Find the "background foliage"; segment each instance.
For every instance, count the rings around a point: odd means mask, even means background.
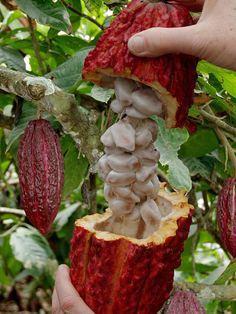
[[[28,222],[22,213],[11,209],[20,209],[17,170],[17,150],[19,138],[28,122],[39,115],[36,106],[16,96],[0,91],[0,258],[0,306],[8,306],[16,311],[27,310],[31,312],[50,313],[49,305],[54,281],[55,271],[59,263],[68,263],[69,246],[75,219],[96,210],[102,212],[106,207],[101,179],[89,172],[88,161],[80,153],[79,148],[69,134],[64,134],[61,125],[48,112],[42,115],[49,120],[60,136],[65,162],[65,184],[60,211],[54,223],[52,232],[44,239]],[[190,121],[197,126],[197,131],[192,133],[185,129],[166,129],[161,119],[156,119],[160,130],[160,135],[155,144],[162,154],[158,170],[161,179],[168,180],[172,188],[188,190],[190,201],[196,208],[191,229],[182,258],[182,265],[175,273],[175,280],[212,284],[235,284],[235,275],[236,263],[222,247],[216,222],[216,210],[217,196],[225,179],[234,176],[234,165],[236,130],[236,73],[219,68],[202,60],[198,66],[198,80],[195,92],[194,103],[189,113]],[[5,1],[0,2],[0,64],[19,71],[52,78],[57,86],[75,95],[78,102],[88,114],[95,114],[98,128],[103,132],[117,117],[109,110],[109,103],[113,95],[113,91],[103,89],[82,81],[81,74],[84,58],[125,2],[116,0],[60,0],[56,1],[30,0]],[[207,313],[236,313],[236,303],[203,299]],[[220,125],[218,121],[224,121],[224,126]]]

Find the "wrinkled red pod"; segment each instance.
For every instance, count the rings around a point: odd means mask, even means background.
[[[173,286],[174,269],[180,266],[184,242],[188,235],[193,207],[187,203],[187,199],[182,192],[169,192],[162,183],[158,196],[170,202],[173,210],[161,223],[159,228],[147,238],[140,238],[141,227],[130,223],[126,225],[122,217],[114,219],[109,209],[103,214],[96,214],[84,217],[76,221],[73,238],[71,242],[70,259],[71,263],[70,274],[72,283],[84,300],[96,314],[156,314],[168,298]],[[136,230],[132,237],[124,235],[132,229]],[[123,235],[110,231],[111,229],[119,231],[122,227]]]
[[[151,87],[155,91],[165,107],[165,114],[164,118],[168,127],[183,127],[188,114],[188,110],[193,102],[193,94],[197,76],[196,72],[197,58],[183,54],[170,54],[155,58],[147,58],[135,56],[129,52],[127,43],[130,37],[138,32],[154,27],[183,27],[195,24],[193,20],[186,8],[180,5],[175,5],[160,1],[151,2],[147,1],[133,0],[128,5],[115,19],[100,38],[94,49],[90,52],[85,60],[83,74],[83,79],[93,82],[100,86],[112,88],[116,77],[122,77],[140,82]]]
[[[167,314],[205,314],[205,311],[201,304],[194,293],[190,291],[177,291],[174,295],[167,309],[164,313]]]
[[[226,250],[234,257],[236,257],[236,178],[228,178],[225,182],[220,192],[218,197],[217,212],[217,220],[219,228],[221,240]]]
[[[64,180],[64,164],[58,136],[48,121],[43,119],[38,119],[29,122],[20,141],[18,152],[19,170],[20,194],[22,208],[25,210],[27,217],[34,226],[44,235],[48,233],[59,209]]]

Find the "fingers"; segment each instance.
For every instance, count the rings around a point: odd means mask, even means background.
[[[52,310],[54,314],[94,314],[94,312],[86,305],[73,286],[71,282],[69,272],[69,268],[65,265],[60,265],[57,272],[56,276],[55,287],[53,295],[53,300],[52,302],[53,310]]]
[[[137,34],[131,37],[128,43],[128,47],[132,53],[138,56],[155,57],[170,53],[183,53],[191,55],[197,55],[200,48],[198,44],[198,28],[197,24],[192,26],[185,27],[179,28],[165,28],[157,27],[148,29]]]

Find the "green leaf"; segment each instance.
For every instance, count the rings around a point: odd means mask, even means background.
[[[45,238],[35,229],[30,229],[23,227],[19,227],[11,236],[10,240],[10,244],[14,255],[17,260],[23,263],[24,267],[30,269],[35,268],[42,269],[49,264],[50,260],[55,260],[54,254]]]
[[[70,194],[73,190],[79,186],[85,177],[88,170],[88,162],[81,154],[79,157],[79,152],[74,142],[71,137],[67,135],[68,136],[64,136],[61,140],[62,149],[64,153],[64,167],[65,171],[64,186],[63,195],[64,197]]]
[[[200,72],[209,74],[210,73],[214,74],[214,75],[218,80],[221,84],[224,89],[231,95],[234,97],[236,97],[236,88],[235,90],[236,82],[236,73],[232,71],[221,68],[209,63],[205,61],[203,61],[199,63],[198,68]]]
[[[54,222],[54,229],[57,231],[59,231],[62,227],[66,225],[70,217],[77,209],[81,204],[82,203],[76,203],[69,206],[65,209],[61,210],[57,215]]]
[[[0,64],[5,64],[9,67],[16,70],[25,72],[25,65],[23,57],[20,52],[16,50],[11,47],[5,46],[1,47],[0,45]]]
[[[59,46],[66,54],[73,55],[79,50],[90,45],[89,43],[78,37],[71,36],[65,35],[61,35],[59,36],[54,36],[52,39],[53,43]]]
[[[219,285],[223,284],[233,276],[235,276],[236,272],[236,261],[232,261],[234,262],[231,262],[220,276],[214,283],[215,284],[219,284]]]
[[[36,19],[39,23],[43,24],[48,25],[62,31],[69,32],[71,29],[71,24],[69,18],[68,12],[63,5],[60,0],[56,1],[48,0],[47,1],[43,0],[16,0],[17,5],[29,16],[34,19]]]
[[[199,158],[193,158],[185,159],[184,162],[185,164],[188,168],[192,177],[193,176],[199,175],[203,177],[203,178],[210,179],[210,176],[214,166],[215,158],[209,157],[201,157]]]
[[[65,62],[60,65],[54,70],[47,74],[46,77],[49,78],[53,77],[54,81],[55,84],[59,87],[66,90],[70,90],[78,84],[82,79],[82,73],[84,61],[88,53],[91,49],[91,47],[89,48],[84,48],[80,50],[72,57]]]
[[[173,129],[169,129],[165,127],[164,120],[156,117],[152,117],[157,123],[159,127],[159,131],[157,139],[155,143],[156,148],[160,151],[160,162],[163,166],[168,165],[169,169],[168,170],[168,180],[172,187],[179,190],[189,191],[192,187],[190,175],[188,169],[178,157],[178,151],[183,143],[187,141],[189,137],[188,133],[186,129],[179,129],[177,128]]]
[[[196,133],[192,134],[189,138],[187,142],[183,144],[180,150],[179,155],[180,157],[185,158],[200,157],[205,155],[211,152],[219,146],[219,143],[214,131],[208,128],[205,128],[199,127]]]
[[[96,85],[95,84],[92,88],[91,93],[89,94],[87,94],[96,100],[102,102],[107,103],[114,94],[114,90],[112,89],[107,89],[100,87]]]
[[[25,102],[23,108],[22,113],[19,120],[17,124],[11,132],[8,138],[7,139],[7,152],[15,142],[16,143],[17,143],[19,138],[23,133],[26,126],[29,121],[36,118],[37,116],[37,109],[35,106],[28,102]]]

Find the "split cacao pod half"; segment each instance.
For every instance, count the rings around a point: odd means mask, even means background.
[[[201,304],[194,293],[190,291],[177,291],[174,295],[166,311],[165,310],[165,314],[205,314],[205,311]]]
[[[43,119],[38,119],[29,122],[20,141],[18,150],[19,172],[21,206],[25,211],[27,217],[34,226],[44,235],[48,233],[59,209],[64,180],[64,171],[63,158],[58,137],[54,130],[48,121]]]
[[[196,72],[197,58],[188,55],[180,54],[170,54],[155,58],[145,58],[135,56],[129,52],[127,43],[130,37],[139,32],[152,27],[184,27],[194,24],[193,20],[186,8],[180,5],[171,4],[166,1],[159,1],[153,2],[145,0],[132,0],[128,5],[115,19],[105,31],[99,40],[94,49],[90,52],[85,60],[83,72],[83,79],[104,87],[113,88],[115,77],[121,77],[133,80],[151,87],[155,92],[164,105],[164,118],[168,127],[181,127],[185,124],[187,117],[189,108],[193,102],[193,93],[197,77]]]
[[[218,197],[217,212],[217,220],[219,228],[220,236],[222,242],[226,250],[234,257],[236,257],[236,177],[230,178],[226,180],[220,192]]]
[[[109,208],[104,214],[96,214],[84,217],[76,221],[73,237],[71,243],[70,259],[71,263],[70,274],[72,283],[89,307],[97,314],[156,314],[168,298],[173,286],[173,279],[174,269],[180,265],[184,242],[188,235],[193,207],[188,204],[183,192],[169,192],[162,183],[158,196],[170,202],[172,209],[171,213],[163,218],[158,229],[146,238],[140,238],[139,234],[142,232],[142,227],[131,223],[125,224],[124,217],[114,218]],[[136,229],[133,236],[125,236],[125,233],[130,234],[132,228]],[[111,232],[111,226],[118,232]]]

